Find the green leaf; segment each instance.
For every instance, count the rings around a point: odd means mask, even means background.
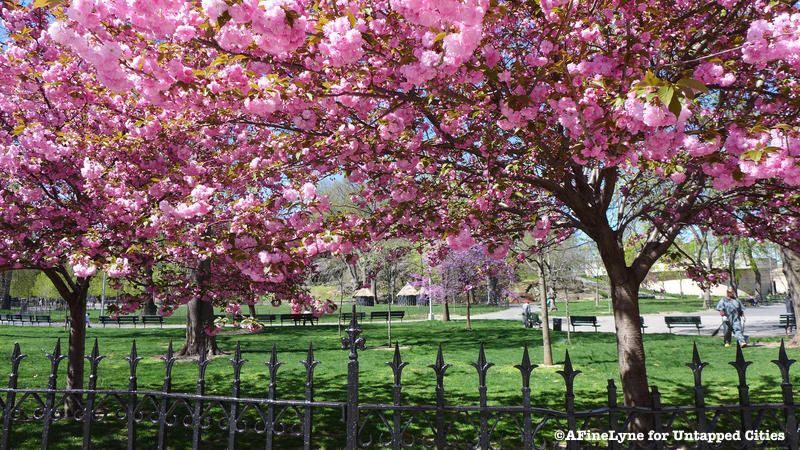
[[[673,96],[668,106],[669,111],[673,113],[676,117],[676,118],[680,115],[682,107],[682,105],[678,97],[677,96]]]
[[[686,87],[700,92],[706,93],[710,92],[707,86],[701,82],[697,80],[689,78],[682,78],[676,83],[680,86]]]
[[[663,105],[668,106],[671,104],[674,94],[674,88],[670,85],[663,85],[657,90],[657,94]]]
[[[434,43],[438,42],[442,40],[447,36],[447,32],[440,32],[434,37],[433,42]]]

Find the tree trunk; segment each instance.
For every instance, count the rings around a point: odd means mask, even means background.
[[[248,307],[250,316],[255,317],[257,313],[255,304],[249,304]]]
[[[618,274],[630,272],[622,261],[622,268],[615,270],[609,267],[610,286],[615,322],[619,367],[624,397],[625,405],[632,407],[650,407],[652,398],[650,394],[646,368],[645,354],[640,325],[640,315],[638,301],[638,296],[640,285],[631,274],[621,278]],[[631,431],[646,431],[652,428],[652,417],[642,415],[631,419]]]
[[[191,300],[187,305],[186,337],[184,346],[178,356],[191,357],[200,356],[205,349],[207,355],[216,355],[224,353],[218,347],[216,341],[215,336],[209,336],[205,331],[205,326],[213,323],[213,305],[208,301],[203,300],[207,281],[210,276],[211,267],[210,260],[206,259],[200,263],[195,275],[197,284],[200,292],[198,297]]]
[[[156,315],[158,314],[158,310],[157,306],[152,298],[145,304],[143,311],[144,316],[145,315]]]
[[[73,298],[67,300],[70,316],[67,375],[67,389],[83,389],[85,350],[86,328],[85,316],[86,314],[86,300],[88,289],[88,283],[84,289],[79,289]],[[81,403],[80,396],[68,396],[65,400],[65,404],[67,415],[71,416],[79,411]]]
[[[470,289],[467,293],[466,300],[466,330],[472,330],[471,321],[471,303],[474,299],[474,289]]]
[[[706,309],[710,309],[712,308],[711,291],[710,289],[704,289],[702,293],[703,301],[705,310]]]
[[[199,299],[193,299],[187,305],[186,337],[184,346],[178,356],[191,357],[196,357],[200,355],[205,348],[207,355],[216,355],[224,353],[217,346],[215,336],[208,336],[205,332],[205,326],[213,322],[213,307],[210,302]]]
[[[800,310],[800,253],[781,247],[781,255],[783,262],[783,270],[787,283],[787,292],[790,296],[792,301],[795,314]],[[795,346],[800,345],[800,328],[795,327],[795,335],[790,342],[790,345]]]
[[[546,366],[553,366],[552,345],[549,326],[549,309],[547,303],[547,290],[546,273],[543,261],[537,261],[537,266],[539,270],[540,280],[540,293],[541,315],[542,326],[543,348],[543,364]]]
[[[11,307],[11,284],[13,273],[12,271],[7,271],[0,273],[0,309],[9,310]]]
[[[446,322],[450,321],[450,315],[449,308],[448,299],[447,295],[445,295],[444,300],[444,310],[443,314],[442,321]]]

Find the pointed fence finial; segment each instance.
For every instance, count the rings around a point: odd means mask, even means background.
[[[352,307],[352,313],[350,322],[348,327],[345,331],[347,336],[342,337],[342,349],[350,350],[350,360],[357,359],[357,350],[363,350],[365,347],[365,339],[359,335],[363,332],[362,331],[358,324],[356,306],[355,303]]]
[[[568,397],[573,395],[574,378],[582,372],[579,370],[575,370],[572,365],[568,350],[566,350],[565,355],[564,370],[559,370],[556,372],[564,378]]]
[[[530,387],[530,377],[533,370],[539,366],[532,364],[529,356],[529,352],[527,343],[525,343],[523,353],[522,359],[521,363],[514,366],[516,368],[520,371],[522,378],[522,383],[524,388]]]
[[[480,343],[479,352],[478,358],[476,362],[471,363],[472,366],[476,368],[479,378],[479,386],[486,386],[486,375],[488,371],[494,364],[487,361],[485,353],[485,348],[484,343]]]
[[[789,358],[786,351],[785,346],[784,340],[781,338],[781,344],[779,350],[779,355],[777,360],[772,360],[772,362],[778,366],[781,373],[782,381],[783,384],[786,384],[790,383],[790,378],[789,374],[791,365],[797,361]]]
[[[136,372],[138,364],[142,359],[138,354],[135,338],[132,343],[130,354],[125,358],[129,364],[130,375],[130,379],[136,379]]]
[[[400,386],[401,382],[402,370],[409,364],[407,362],[403,362],[402,360],[398,342],[396,342],[394,351],[392,361],[386,362],[387,365],[390,366],[393,372],[395,386]]]
[[[701,386],[702,384],[701,380],[702,370],[709,364],[702,361],[700,357],[696,342],[694,342],[693,345],[692,357],[692,361],[686,364],[692,371],[694,376],[694,380],[695,386]]]
[[[450,365],[444,362],[442,346],[443,345],[439,344],[436,358],[435,363],[428,366],[434,370],[438,380],[442,379],[444,375],[446,370]]]

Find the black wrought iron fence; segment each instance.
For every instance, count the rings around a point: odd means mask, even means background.
[[[41,436],[41,448],[92,448],[96,435],[106,433],[105,422],[121,422],[126,431],[110,440],[123,448],[267,448],[319,448],[324,435],[327,448],[515,448],[655,448],[798,448],[798,424],[789,368],[793,365],[782,343],[775,363],[780,373],[782,402],[753,404],[750,400],[746,371],[749,365],[739,347],[732,365],[738,374],[738,403],[727,405],[707,405],[701,375],[705,366],[695,346],[692,361],[687,364],[694,378],[693,403],[686,406],[663,406],[657,386],[652,386],[652,408],[639,408],[620,405],[615,381],[608,379],[606,407],[580,411],[575,408],[574,380],[581,372],[574,368],[567,351],[562,370],[557,371],[564,379],[564,407],[559,409],[537,407],[532,401],[531,379],[535,369],[525,346],[519,365],[521,403],[513,405],[490,405],[487,393],[487,377],[492,367],[481,344],[474,366],[478,381],[478,402],[471,405],[449,404],[446,393],[447,364],[440,346],[431,368],[435,377],[435,395],[428,404],[404,403],[402,374],[406,364],[397,345],[388,366],[392,372],[391,403],[366,403],[359,400],[359,351],[365,347],[355,313],[342,344],[348,352],[346,393],[337,401],[316,401],[314,375],[318,363],[310,345],[304,360],[305,376],[303,398],[277,398],[278,371],[282,364],[274,345],[266,367],[265,397],[241,396],[242,368],[245,362],[238,343],[231,359],[231,395],[209,395],[206,391],[206,369],[211,361],[204,356],[199,359],[195,392],[175,392],[172,388],[172,370],[176,360],[171,344],[163,357],[164,379],[160,390],[138,389],[137,367],[141,359],[134,342],[127,360],[129,371],[128,386],[118,389],[97,389],[98,372],[102,359],[96,339],[88,360],[89,377],[86,388],[77,391],[58,387],[59,366],[64,358],[59,340],[48,357],[51,368],[46,388],[18,388],[20,369],[24,356],[18,343],[13,349],[8,387],[0,389],[3,428],[0,450],[19,448],[16,437],[34,432]],[[647,432],[638,436],[631,433],[633,421],[646,424]],[[66,436],[54,429],[66,423],[71,445],[61,445]]]

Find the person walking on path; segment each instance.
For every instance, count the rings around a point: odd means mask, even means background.
[[[743,333],[744,308],[742,304],[736,297],[734,289],[728,289],[726,297],[720,300],[716,307],[723,319],[722,327],[724,334],[724,343],[726,347],[730,347],[731,336],[735,337],[742,347],[746,347],[747,343]]]

